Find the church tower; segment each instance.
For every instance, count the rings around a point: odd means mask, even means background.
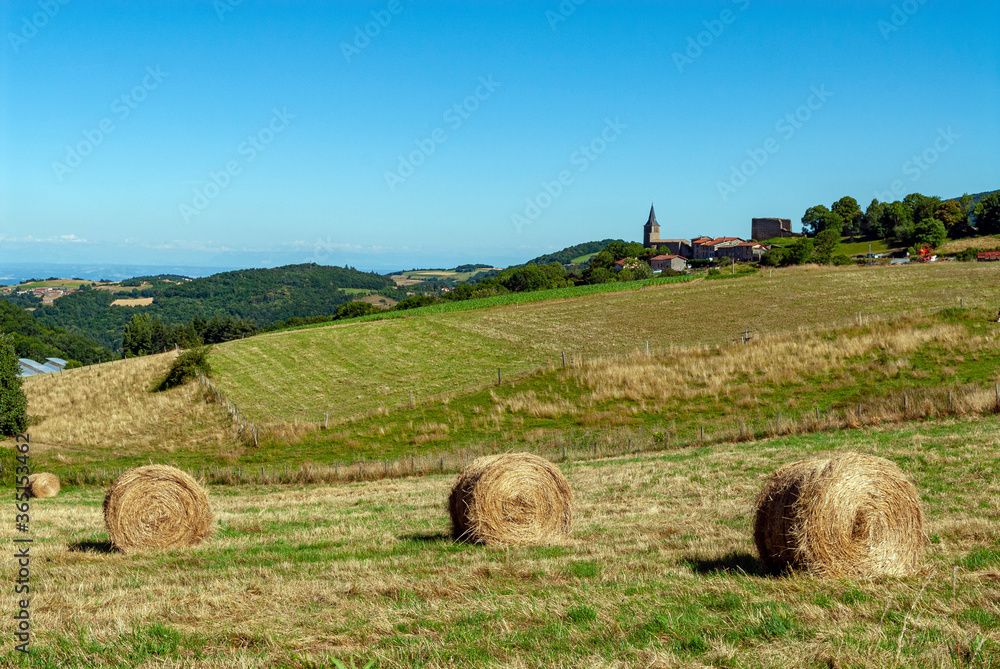
[[[644,227],[643,243],[644,247],[649,248],[658,246],[660,240],[660,227],[656,219],[652,203],[648,219]]]

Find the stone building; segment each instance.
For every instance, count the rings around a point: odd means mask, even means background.
[[[760,241],[780,237],[797,237],[802,235],[791,231],[791,219],[775,218],[752,218],[752,228],[751,239]]]

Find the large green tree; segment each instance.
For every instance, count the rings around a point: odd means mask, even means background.
[[[20,367],[13,343],[9,335],[4,334],[0,336],[0,436],[14,436],[25,431],[28,427],[27,404],[27,399],[22,387],[22,379],[19,375]]]
[[[845,196],[832,205],[832,212],[840,217],[843,222],[843,228],[842,233],[851,237],[852,241],[862,234],[861,225],[863,214],[858,203],[853,197]]]
[[[1000,234],[1000,193],[993,193],[982,198],[975,207],[974,211],[976,219],[976,229],[979,235],[989,235]]]
[[[840,235],[844,226],[844,221],[839,215],[831,211],[824,205],[817,205],[807,209],[801,220],[804,228],[809,234],[814,235],[827,229],[834,229]]]
[[[819,263],[824,264],[830,264],[833,254],[833,252],[840,240],[840,236],[835,228],[828,228],[818,233],[815,238],[814,253],[814,260]]]
[[[932,218],[937,208],[941,203],[941,198],[934,196],[925,196],[919,193],[913,193],[906,196],[903,200],[903,204],[910,209],[912,221],[917,222],[921,221],[926,218]]]
[[[874,198],[867,208],[862,218],[861,228],[863,236],[870,239],[881,239],[885,237],[882,220],[884,215],[885,205]]]
[[[934,218],[941,222],[944,226],[948,236],[955,238],[967,235],[967,216],[960,203],[955,200],[948,200],[941,203],[934,212]]]
[[[914,225],[913,244],[917,246],[922,246],[926,245],[935,248],[943,243],[947,235],[944,224],[935,218],[928,217],[919,221]]]

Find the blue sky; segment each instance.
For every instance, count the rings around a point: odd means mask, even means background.
[[[877,194],[921,192],[945,197],[1000,188],[1000,47],[995,30],[1000,13],[995,3],[929,0],[805,3],[752,0],[666,3],[580,1],[450,3],[385,0],[367,3],[230,0],[148,3],[38,0],[2,3],[0,20],[0,262],[120,262],[259,267],[310,261],[382,270],[485,262],[506,265],[579,242],[610,237],[638,240],[652,199],[665,236],[748,235],[751,216],[780,216],[799,221],[806,207],[851,195],[865,206]]]

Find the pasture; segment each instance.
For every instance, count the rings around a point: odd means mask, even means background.
[[[942,420],[715,445],[560,464],[577,496],[572,537],[555,544],[501,549],[452,543],[444,502],[454,476],[437,475],[327,486],[209,486],[218,526],[213,537],[200,546],[167,552],[143,551],[127,555],[110,551],[101,518],[102,488],[70,486],[57,498],[33,501],[33,656],[25,662],[4,648],[7,665],[43,667],[332,667],[336,666],[411,667],[987,667],[1000,665],[1000,468],[996,454],[1000,421],[994,417],[970,421]],[[869,580],[825,580],[797,573],[773,577],[759,573],[751,536],[753,502],[767,474],[788,461],[844,450],[858,450],[892,459],[915,480],[927,516],[924,564],[916,577]],[[0,533],[9,542],[13,528],[5,523]]]

